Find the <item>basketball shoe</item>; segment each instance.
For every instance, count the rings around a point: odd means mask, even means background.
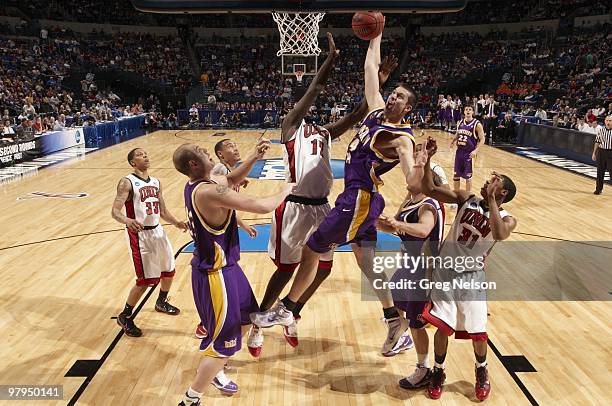
[[[428,385],[430,381],[432,374],[431,369],[418,364],[417,365],[414,372],[409,376],[405,378],[402,378],[399,382],[400,387],[407,389],[415,389],[423,387]]]
[[[200,401],[195,402],[197,403],[193,403],[189,406],[201,406],[201,405]],[[180,406],[186,406],[186,404],[182,401],[177,405]]]
[[[384,321],[387,325],[388,329],[388,333],[387,338],[382,347],[381,353],[384,354],[389,353],[395,348],[402,337],[409,327],[408,320],[402,316],[398,316],[390,319],[384,319]]]
[[[443,386],[446,376],[443,368],[439,368],[434,366],[431,376],[428,388],[428,394],[431,399],[439,399],[442,394]]]
[[[127,336],[134,337],[138,337],[142,336],[142,331],[134,323],[131,317],[126,316],[124,313],[120,313],[117,317],[117,322],[122,328]]]
[[[205,327],[201,324],[198,324],[198,325],[195,331],[195,337],[199,339],[203,339],[207,337],[208,337],[208,332]]]
[[[408,329],[402,336],[395,346],[393,347],[391,351],[381,354],[386,357],[390,357],[394,356],[411,348],[415,345],[414,344],[410,335],[409,330]],[[382,320],[384,321],[384,317]]]
[[[294,320],[293,313],[287,309],[281,301],[278,301],[276,305],[266,311],[250,313],[250,318],[252,323],[259,327],[266,328],[278,325],[289,326]]]
[[[155,305],[155,309],[158,313],[159,312],[165,313],[171,315],[177,315],[180,313],[180,309],[170,304],[167,299],[163,301],[157,300],[157,301]]]
[[[298,336],[297,323],[302,317],[298,316],[294,318],[294,322],[287,326],[283,326],[283,331],[286,342],[293,347],[297,347],[299,342],[298,341]]]
[[[247,345],[249,352],[253,357],[257,358],[260,354],[263,346],[264,338],[262,329],[255,325],[252,325],[251,329],[250,329],[247,341]]]
[[[230,396],[238,392],[238,385],[227,377],[223,370],[219,371],[211,383],[217,389],[224,394]]]
[[[475,368],[476,381],[475,386],[475,394],[477,398],[481,401],[483,401],[487,399],[490,393],[491,387],[489,380],[487,367],[485,366]]]

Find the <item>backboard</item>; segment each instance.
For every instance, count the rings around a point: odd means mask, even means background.
[[[268,13],[272,11],[301,12],[351,13],[357,11],[378,11],[386,13],[421,13],[454,12],[459,11],[465,7],[467,0],[386,0],[382,1],[368,0],[269,0],[265,1],[253,0],[132,0],[134,7],[140,11],[160,13],[184,13],[188,14],[209,13],[222,13],[226,12],[239,13]]]

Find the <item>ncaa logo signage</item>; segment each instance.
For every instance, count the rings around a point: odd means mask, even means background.
[[[285,180],[285,166],[283,158],[276,158],[257,161],[248,176],[249,178],[263,180]],[[333,159],[331,162],[332,172],[334,179],[340,179],[344,177],[344,160]]]
[[[81,137],[80,131],[78,129],[75,133],[75,139],[77,143],[80,143]]]

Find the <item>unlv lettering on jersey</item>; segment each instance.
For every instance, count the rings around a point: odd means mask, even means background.
[[[490,229],[489,225],[488,218],[484,215],[475,210],[467,208],[464,212],[459,223],[463,224],[467,224],[471,225],[475,228],[480,232],[482,238],[484,238],[490,233]]]
[[[311,136],[312,135],[318,134],[318,130],[312,125],[308,124],[304,126],[304,138],[307,138]]]
[[[141,200],[143,203],[146,199],[151,197],[158,198],[159,193],[159,189],[157,187],[151,186],[145,186],[139,189],[139,191]]]

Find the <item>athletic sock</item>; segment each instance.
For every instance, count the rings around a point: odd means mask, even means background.
[[[281,301],[287,310],[292,311],[294,310],[296,306],[296,302],[291,301],[288,297],[287,295],[286,297],[281,300]]]
[[[282,271],[278,269],[272,274],[265,291],[264,298],[262,299],[260,308],[262,312],[272,307],[279,297],[285,287],[292,277],[294,271]]]
[[[160,303],[162,303],[166,301],[168,295],[168,291],[164,291],[160,289],[159,295],[157,301]]]
[[[399,317],[399,314],[396,308],[395,307],[392,307],[388,308],[383,308],[383,311],[385,319],[390,319],[394,318]]]
[[[126,302],[124,309],[122,313],[126,316],[129,317],[133,314],[132,313],[134,306],[132,306],[127,303]]]
[[[429,362],[429,355],[428,353],[422,354],[417,353],[417,357],[418,363],[417,365],[421,367],[428,368],[430,367]]]
[[[295,306],[293,310],[294,319],[298,317],[300,312],[304,306],[305,304],[298,301]]]
[[[446,356],[446,353],[445,353],[442,355],[435,354],[435,365],[437,368],[441,368],[444,369],[444,365]]]
[[[193,405],[199,401],[202,395],[202,393],[197,392],[190,387],[183,397],[182,402],[187,406]]]
[[[487,363],[486,358],[482,363],[477,361],[475,362],[476,368],[483,367],[487,366]]]

